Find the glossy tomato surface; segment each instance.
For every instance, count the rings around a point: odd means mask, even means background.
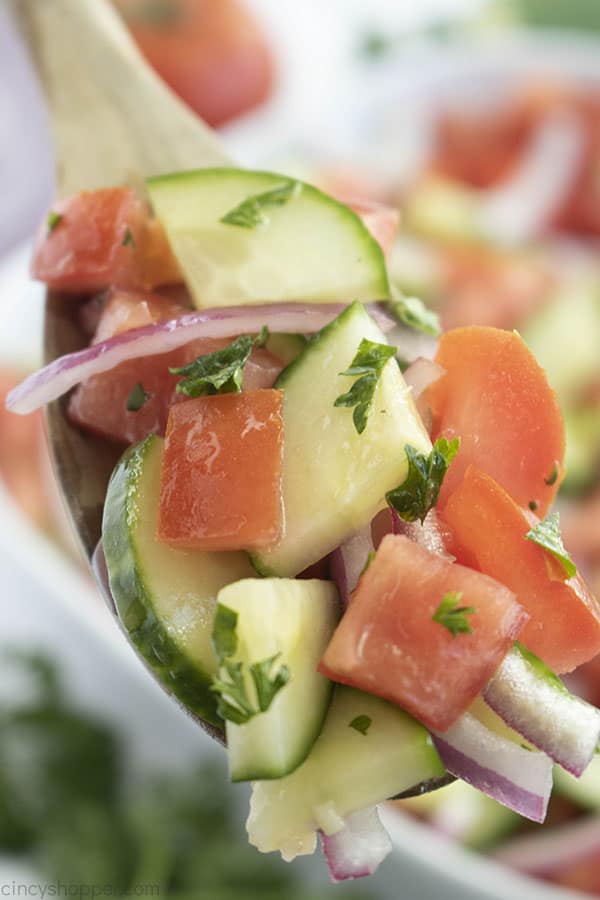
[[[283,450],[283,392],[275,390],[261,390],[194,398],[173,406],[169,416],[161,475],[158,539],[179,546],[208,550],[232,550],[256,548],[276,542],[281,535],[283,524],[281,485]]]
[[[50,288],[72,293],[91,293],[114,286],[143,290],[181,281],[179,270],[162,230],[132,189],[120,187],[79,193],[70,198],[56,203],[47,222],[40,228],[31,268],[33,277],[46,283]]]
[[[463,481],[449,498],[443,513],[444,520],[450,529],[454,539],[451,550],[464,565],[471,565],[504,584],[513,591],[531,617],[518,639],[540,657],[556,672],[564,673],[593,658],[600,650],[600,604],[591,594],[580,575],[567,579],[565,574],[548,551],[524,537],[539,520],[533,514],[523,509],[488,475],[472,467],[467,470]]]
[[[444,731],[464,712],[492,675],[527,619],[527,615],[507,588],[488,577],[452,562],[438,554],[430,552],[403,536],[387,535],[383,540],[374,559],[361,579],[320,664],[320,671],[332,679],[384,697],[405,709],[429,727]],[[433,618],[442,600],[450,592],[457,592],[459,606],[473,607],[477,611],[468,617],[472,633],[454,634]]]
[[[449,439],[460,437],[460,450],[449,469],[441,489],[439,503],[442,508],[463,477],[468,465],[473,464],[490,475],[509,492],[518,504],[525,507],[534,502],[540,515],[545,515],[560,486],[565,445],[563,421],[556,396],[549,385],[545,373],[518,334],[493,328],[472,326],[453,330],[442,335],[435,360],[446,371],[426,392],[424,398],[431,408],[433,427],[432,440],[444,435]]]

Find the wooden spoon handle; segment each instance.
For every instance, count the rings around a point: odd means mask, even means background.
[[[140,177],[172,171],[209,166],[230,165],[229,160],[215,133],[178,100],[142,58],[118,15],[107,0],[11,0],[12,7],[29,46],[47,96],[55,142],[58,193],[63,196],[81,190],[125,183]]]

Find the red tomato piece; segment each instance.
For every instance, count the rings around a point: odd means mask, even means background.
[[[464,712],[492,675],[528,618],[509,589],[490,578],[424,549],[404,536],[386,535],[374,559],[361,579],[318,668],[329,678],[381,696],[404,708],[430,728],[444,731]],[[473,606],[477,611],[467,617],[473,632],[454,635],[433,618],[445,594],[460,592],[460,606]]]
[[[472,326],[453,330],[442,335],[435,360],[446,372],[424,392],[423,400],[432,410],[432,440],[443,435],[450,439],[459,436],[462,440],[460,450],[449,469],[440,492],[439,504],[442,508],[461,480],[468,466],[473,464],[493,477],[524,507],[535,499],[541,517],[548,511],[560,485],[565,444],[564,427],[556,395],[550,387],[545,374],[524,342],[517,334],[487,327]]]
[[[273,81],[273,66],[270,52],[258,24],[248,10],[235,0],[130,0],[115,0],[123,13],[142,52],[158,73],[177,94],[210,125],[219,125],[264,102],[271,93]]]
[[[283,448],[283,392],[274,390],[255,391],[200,397],[173,406],[169,416],[161,475],[159,516],[157,536],[159,540],[179,546],[205,550],[236,550],[262,547],[278,541],[283,526],[281,487]]]
[[[539,521],[532,513],[523,509],[488,475],[470,466],[462,482],[448,500],[442,515],[453,536],[452,551],[460,561],[498,580],[515,593],[520,603],[529,613],[530,619],[521,633],[520,640],[556,672],[564,673],[589,660],[600,652],[600,604],[591,594],[580,575],[563,581],[564,574],[552,556],[540,546],[525,538],[526,533]]]
[[[69,399],[68,416],[77,425],[109,439],[128,444],[137,443],[150,433],[165,434],[170,405],[185,399],[185,395],[176,394],[177,376],[170,374],[169,369],[183,366],[199,356],[221,349],[230,343],[230,339],[198,339],[168,353],[145,357],[125,362],[108,372],[93,376],[78,386]],[[121,332],[177,317],[185,313],[187,308],[177,302],[162,296],[121,291],[114,291],[106,304],[97,327],[94,343],[108,339]],[[271,387],[282,368],[280,361],[264,349],[254,349],[244,369],[243,384],[245,391]],[[147,397],[140,409],[131,412],[127,408],[128,398],[137,384],[142,385]]]
[[[55,205],[53,212],[60,217],[52,229],[45,223],[40,231],[32,262],[32,276],[54,289],[77,293],[92,293],[114,285],[131,289],[148,290],[162,285],[181,281],[178,266],[171,252],[162,228],[156,220],[151,219],[145,206],[131,188],[119,187],[80,193]]]

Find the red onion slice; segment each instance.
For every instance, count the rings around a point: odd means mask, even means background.
[[[528,750],[489,729],[473,715],[467,711],[445,733],[433,733],[434,743],[444,765],[450,773],[462,779],[489,796],[522,815],[537,822],[543,822],[552,787],[552,762],[545,754]]]
[[[189,313],[175,319],[128,331],[79,351],[59,358],[27,378],[8,395],[6,405],[13,412],[26,414],[54,400],[85,379],[113,368],[126,360],[168,352],[198,338],[224,338],[246,333],[258,333],[263,325],[276,332],[308,334],[319,331],[346,308],[346,304],[303,304],[292,303],[239,307],[228,307]],[[394,325],[393,321],[378,305],[372,304],[367,307],[370,314],[383,331],[389,331]]]
[[[554,674],[538,659],[516,645],[505,658],[483,692],[484,699],[506,724],[572,774],[579,778],[590,762],[600,739],[600,711],[569,692]]]
[[[329,837],[321,832],[321,843],[332,881],[337,882],[371,875],[392,850],[392,844],[389,836],[379,819],[376,807],[371,807],[348,816],[345,820],[346,825],[344,829]]]
[[[445,369],[431,359],[424,357],[419,357],[406,368],[403,374],[404,379],[406,383],[412,390],[413,399],[417,402],[424,390],[437,380],[445,373]]]
[[[375,550],[370,525],[350,538],[337,548],[332,554],[330,568],[331,576],[337,585],[342,609],[346,609],[352,592],[355,588],[367,562],[369,554]]]
[[[565,867],[575,864],[589,857],[600,855],[600,815],[539,832],[519,837],[506,843],[493,853],[493,857],[501,863],[533,876],[549,876]]]

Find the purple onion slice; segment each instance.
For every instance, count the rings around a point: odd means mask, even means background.
[[[321,832],[321,843],[332,881],[339,882],[344,880],[365,877],[374,873],[380,864],[392,850],[392,844],[389,836],[379,819],[376,806],[349,815],[345,820],[345,828],[329,837]]]

